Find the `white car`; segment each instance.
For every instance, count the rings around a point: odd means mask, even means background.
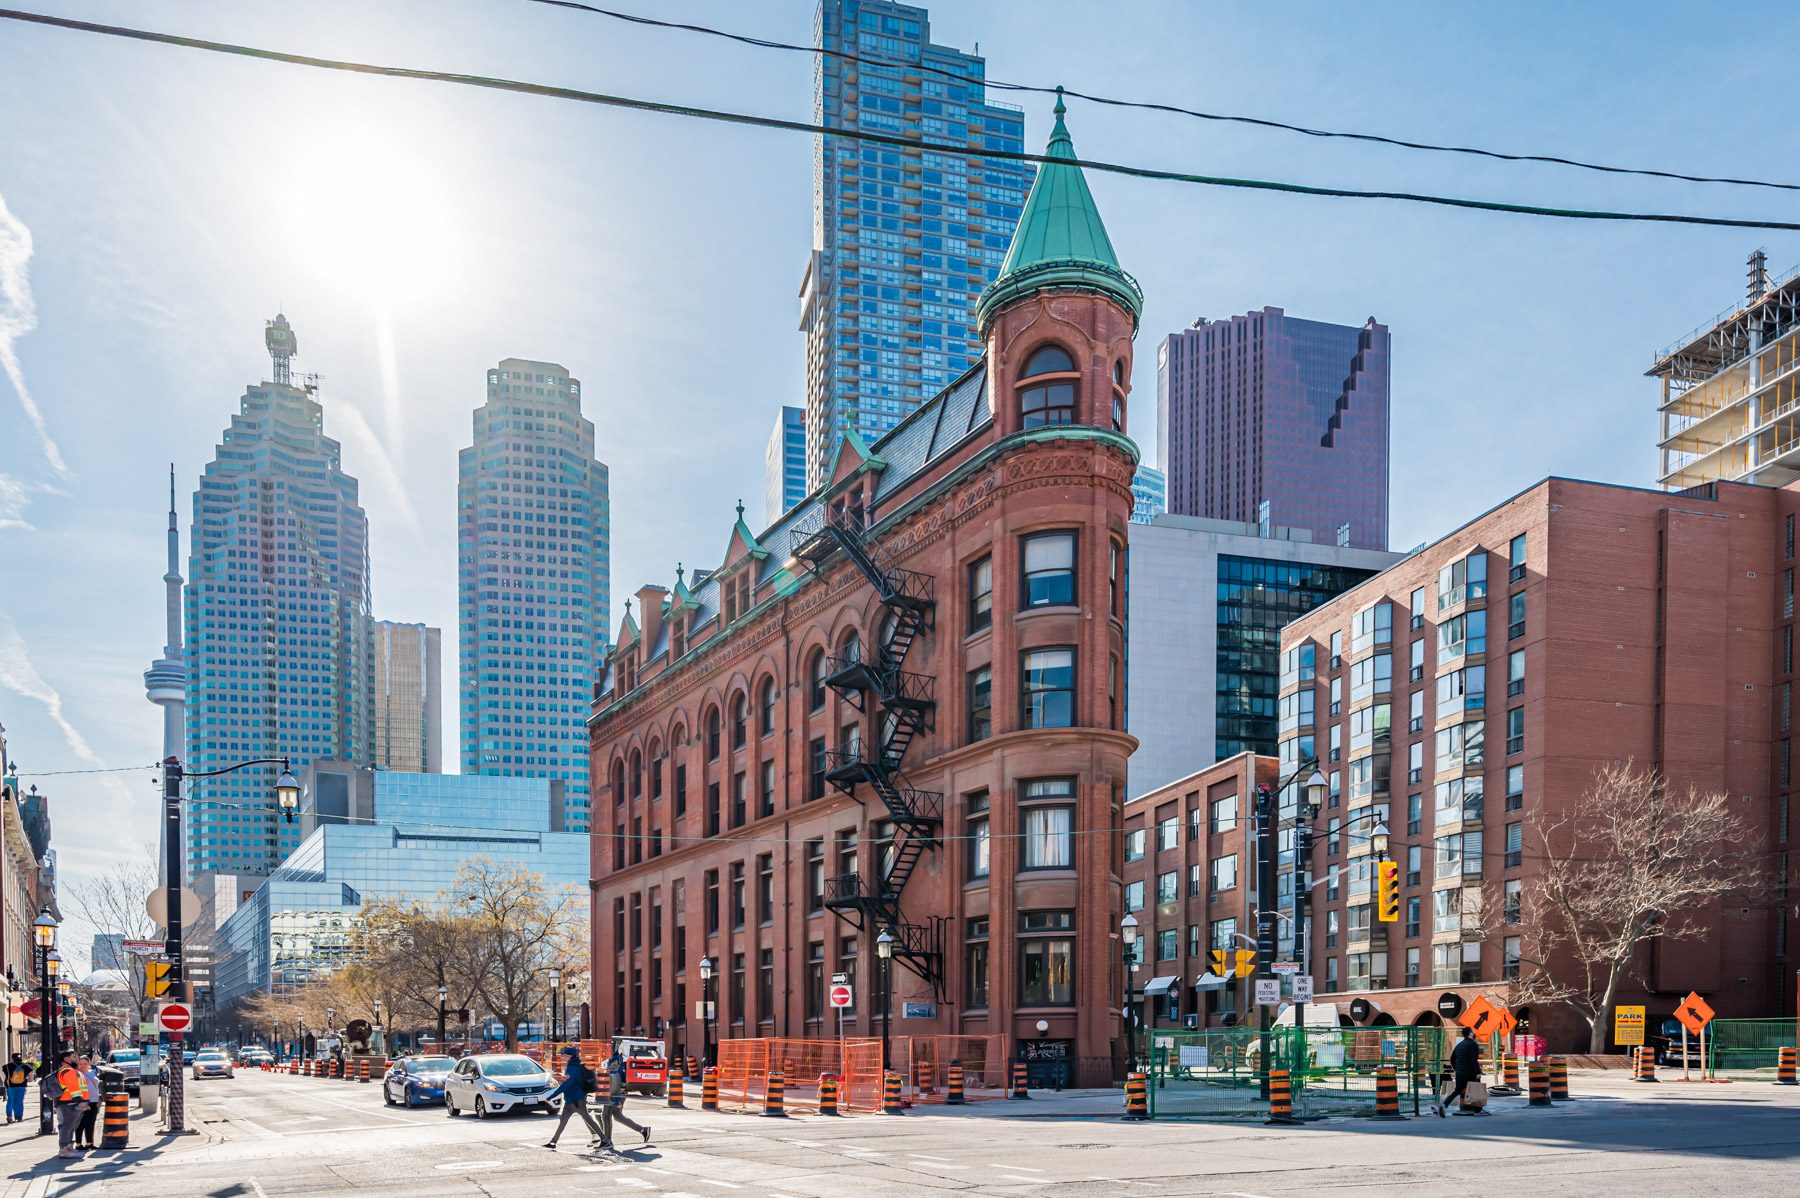
[[[448,1115],[454,1117],[470,1109],[477,1119],[519,1108],[536,1106],[552,1112],[558,1108],[550,1097],[557,1084],[551,1074],[529,1057],[516,1054],[489,1054],[462,1058],[444,1081],[444,1099]]]
[[[223,1050],[214,1048],[203,1049],[195,1056],[192,1066],[193,1078],[197,1081],[207,1077],[219,1077],[232,1078],[234,1074],[232,1062]]]

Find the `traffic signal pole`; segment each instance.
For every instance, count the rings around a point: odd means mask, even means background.
[[[170,965],[168,977],[169,987],[179,994],[183,980],[182,905],[183,842],[181,818],[183,768],[178,758],[171,756],[163,761],[167,900],[167,932],[165,949]],[[184,1089],[180,1047],[183,1033],[170,1031],[169,1090],[167,1098],[168,1129],[171,1134],[185,1133]]]
[[[1276,917],[1273,795],[1268,785],[1258,785],[1256,797],[1257,889],[1255,904],[1258,963],[1257,977],[1278,978],[1273,968],[1275,953],[1275,925]],[[1261,1083],[1258,1090],[1263,1101],[1269,1098],[1269,1075],[1271,1068],[1271,1036],[1273,1012],[1269,1004],[1259,1003]]]

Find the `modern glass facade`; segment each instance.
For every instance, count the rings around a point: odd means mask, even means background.
[[[368,526],[355,479],[343,472],[338,443],[324,435],[322,409],[309,382],[293,384],[289,361],[298,344],[284,315],[265,330],[276,378],[248,389],[194,495],[189,570],[183,605],[187,660],[186,759],[195,774],[263,757],[287,757],[297,771],[315,757],[370,761],[373,740],[372,667]],[[208,870],[266,873],[296,844],[292,826],[276,820],[273,791],[277,766],[259,766],[188,783],[187,877]]]
[[[1278,702],[1281,629],[1289,622],[1373,575],[1377,571],[1220,554],[1217,569],[1217,656],[1215,726],[1215,761],[1246,751],[1274,756],[1278,739]]]
[[[1140,463],[1134,475],[1132,487],[1134,502],[1131,522],[1148,524],[1157,516],[1166,513],[1166,479],[1161,470]]]
[[[1203,320],[1162,340],[1158,355],[1158,442],[1170,513],[1310,530],[1318,543],[1383,550],[1387,547],[1389,472],[1389,333],[1372,319],[1357,328],[1298,319],[1274,307],[1218,321]]]
[[[441,631],[424,625],[377,621],[373,624],[374,763],[392,770],[435,773],[441,771]]]
[[[556,363],[508,359],[487,373],[487,403],[474,413],[474,444],[461,452],[459,466],[459,644],[461,657],[460,722],[463,774],[564,780],[566,785],[565,827],[586,830],[590,803],[585,718],[608,637],[610,518],[608,468],[595,458],[594,424],[582,415],[580,383]]]
[[[986,99],[984,58],[931,42],[928,10],[887,0],[822,0],[816,14],[815,45],[858,55],[860,63],[821,55],[816,71],[815,122],[830,127],[920,139],[918,145],[903,149],[822,136],[815,147],[814,247],[802,284],[802,329],[807,335],[806,449],[808,489],[818,488],[838,443],[849,428],[871,443],[962,373],[982,353],[971,312],[979,294],[998,275],[1035,173],[1029,165],[969,158],[968,149],[1022,150],[1022,110]]]
[[[219,930],[216,1004],[222,1009],[253,991],[302,985],[349,962],[361,908],[370,899],[412,898],[430,904],[452,885],[461,866],[476,858],[513,864],[542,876],[551,887],[584,887],[589,875],[589,839],[585,832],[550,832],[551,780],[521,778],[375,773],[376,824],[321,823],[252,896],[243,902]]]
[[[771,526],[806,496],[806,453],[805,408],[784,404],[772,431],[765,453],[765,522]]]

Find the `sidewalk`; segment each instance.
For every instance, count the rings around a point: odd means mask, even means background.
[[[216,1138],[206,1134],[170,1136],[161,1132],[158,1115],[141,1112],[135,1099],[131,1103],[129,1145],[125,1150],[97,1148],[74,1159],[57,1158],[57,1135],[37,1135],[39,1108],[34,1094],[28,1094],[24,1122],[0,1126],[0,1198],[41,1198],[50,1189],[49,1178],[60,1178],[65,1189],[76,1180],[89,1183],[121,1168],[143,1163],[172,1149],[203,1146]]]

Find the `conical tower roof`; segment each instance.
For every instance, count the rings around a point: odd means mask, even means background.
[[[1054,111],[1055,122],[1045,154],[1054,161],[1041,164],[998,278],[982,293],[977,306],[977,326],[984,335],[996,311],[1008,301],[1048,288],[1082,287],[1100,290],[1113,298],[1137,318],[1141,313],[1142,295],[1135,281],[1119,265],[1109,237],[1079,165],[1064,119],[1065,111],[1060,87]]]

